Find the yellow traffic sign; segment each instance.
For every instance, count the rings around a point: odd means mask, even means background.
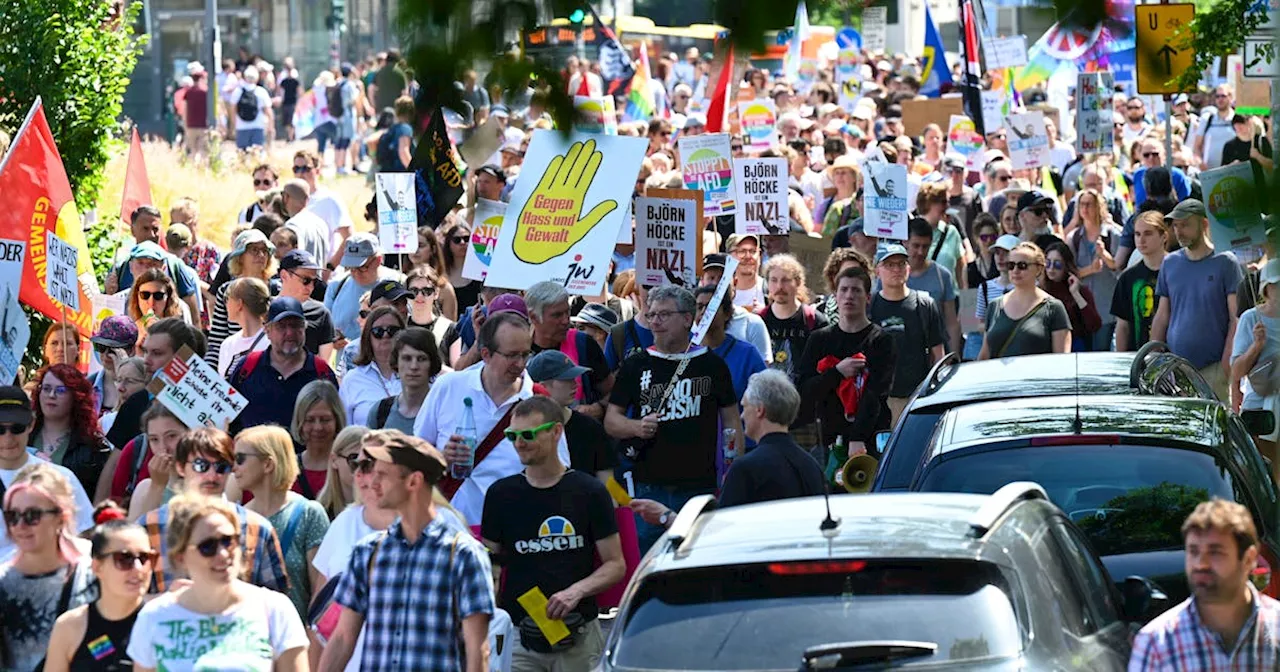
[[[1195,10],[1192,4],[1135,5],[1136,53],[1135,57],[1137,89],[1140,94],[1172,94],[1182,92],[1170,81],[1193,67],[1194,51],[1190,45],[1191,33],[1185,29],[1194,18]]]

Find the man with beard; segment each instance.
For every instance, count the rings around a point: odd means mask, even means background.
[[[1192,596],[1147,624],[1136,636],[1128,669],[1132,672],[1152,670],[1273,670],[1280,667],[1280,602],[1260,593],[1249,580],[1259,561],[1258,536],[1252,517],[1247,508],[1237,503],[1216,499],[1198,505],[1182,526],[1185,550],[1185,569]]]
[[[270,346],[265,350],[253,352],[241,360],[228,371],[227,378],[249,403],[244,410],[232,423],[232,435],[245,428],[266,424],[288,427],[292,421],[294,401],[305,385],[315,380],[325,380],[337,386],[337,380],[327,363],[304,348],[306,324],[303,306],[297,299],[290,297],[277,297],[269,306],[266,330]]]

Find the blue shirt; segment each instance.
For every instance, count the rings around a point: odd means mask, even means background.
[[[611,334],[606,338],[604,352],[605,358],[611,371],[617,371],[623,360],[635,351],[646,349],[654,344],[654,337],[651,331],[632,318],[623,324],[624,341],[622,350],[623,358],[618,358]]]
[[[1199,369],[1221,361],[1224,350],[1231,317],[1228,310],[1227,297],[1235,294],[1242,278],[1242,271],[1233,254],[1216,252],[1196,261],[1189,260],[1184,249],[1168,255],[1164,261],[1157,280],[1156,297],[1169,299],[1169,323],[1165,340],[1173,353],[1187,359]]]
[[[725,362],[730,371],[736,397],[741,400],[745,392],[750,376],[767,368],[764,360],[757,348],[726,333],[724,342],[718,347],[712,350]]]
[[[244,359],[228,371],[227,379],[245,398],[249,404],[232,423],[232,435],[245,428],[262,425],[275,425],[288,428],[292,424],[294,402],[305,385],[315,380],[325,380],[337,387],[337,379],[328,365],[311,353],[306,353],[303,367],[287,378],[283,378],[271,363],[270,354],[272,347],[267,347],[257,359],[254,367],[245,377],[241,372],[249,358]]]
[[[1191,191],[1191,183],[1185,172],[1179,168],[1173,167],[1171,171],[1171,179],[1177,202],[1189,198]],[[1144,165],[1133,173],[1134,204],[1140,206],[1146,199],[1145,187],[1143,180],[1147,169]]]

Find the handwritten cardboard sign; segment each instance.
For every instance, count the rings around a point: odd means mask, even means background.
[[[228,381],[219,375],[214,367],[206,362],[187,346],[183,346],[167,366],[156,373],[147,388],[163,405],[171,411],[186,425],[191,428],[206,426],[225,429],[247,406],[248,402]]]
[[[52,230],[47,230],[47,243],[46,291],[53,300],[74,311],[81,311],[79,288],[77,276],[78,250],[73,246],[55,234]]]

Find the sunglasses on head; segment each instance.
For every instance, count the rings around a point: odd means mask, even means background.
[[[142,567],[153,566],[159,555],[156,551],[145,551],[138,553],[134,553],[126,551],[115,551],[97,557],[104,558],[110,557],[115,568],[121,571],[128,571],[132,570],[136,567]]]
[[[1004,264],[1007,271],[1019,270],[1024,271],[1037,265],[1035,262],[1019,261],[1008,261]]]
[[[151,291],[143,290],[139,290],[138,295],[141,300],[152,300],[153,298],[158,301],[163,300],[167,297],[168,293],[166,290]]]
[[[214,558],[219,548],[229,550],[239,543],[239,534],[235,535],[221,535],[209,538],[194,545],[199,554],[205,558]]]
[[[514,443],[518,439],[528,442],[534,441],[539,434],[553,427],[559,423],[552,421],[532,428],[521,430],[504,429],[503,433],[506,439]]]
[[[27,431],[28,425],[19,423],[13,423],[9,424],[0,424],[0,436],[8,434],[20,435]]]
[[[232,469],[232,465],[224,460],[211,461],[201,457],[197,457],[190,462],[191,468],[197,473],[205,473],[212,469],[219,475],[224,475],[230,473]]]
[[[306,174],[312,172],[313,168],[309,165],[305,166],[300,166],[296,165],[292,168],[294,175]]]
[[[27,526],[34,526],[38,524],[45,515],[56,515],[62,512],[59,508],[42,509],[38,508],[30,508],[23,510],[6,510],[2,513],[7,526],[16,526],[20,523]]]
[[[393,337],[403,329],[401,327],[393,325],[389,325],[385,326],[378,326],[370,328],[370,334],[376,339],[383,339]]]

